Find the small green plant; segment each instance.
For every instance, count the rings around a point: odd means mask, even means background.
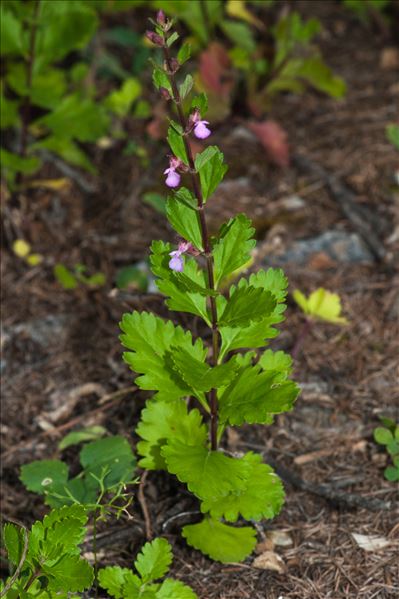
[[[80,263],[74,264],[74,270],[72,271],[63,264],[59,263],[54,266],[54,276],[61,286],[66,290],[72,290],[77,288],[80,284],[90,288],[100,287],[104,285],[106,281],[104,273],[98,272],[88,276],[85,274],[87,271],[87,267]]]
[[[178,72],[188,55],[184,44],[174,58],[170,49],[179,36],[172,29],[172,24],[160,10],[154,30],[147,33],[150,40],[163,50],[164,63],[154,65],[153,81],[162,95],[170,100],[177,113],[178,122],[173,117],[167,135],[172,154],[165,172],[167,186],[175,191],[166,204],[167,219],[181,238],[176,250],[164,241],[153,241],[150,262],[159,290],[167,297],[166,303],[170,310],[190,313],[203,320],[211,335],[211,348],[183,328],[147,312],[124,314],[121,324],[123,345],[128,349],[123,358],[138,375],[136,382],[140,388],[155,393],[147,403],[136,431],[140,438],[137,449],[141,456],[140,465],[149,470],[166,470],[187,486],[199,503],[203,517],[202,521],[183,527],[183,535],[189,544],[212,558],[222,562],[241,561],[251,553],[256,543],[256,529],[251,526],[233,526],[239,518],[255,521],[274,517],[282,507],[284,496],[282,484],[272,468],[264,463],[261,455],[250,452],[235,456],[219,446],[227,427],[246,423],[271,424],[275,415],[291,409],[298,395],[299,388],[290,378],[291,358],[283,352],[263,351],[258,353],[250,348],[264,348],[277,333],[273,325],[283,320],[287,280],[280,269],[261,270],[247,279],[241,278],[224,293],[224,281],[248,263],[255,242],[251,222],[243,213],[229,220],[214,238],[209,237],[206,219],[206,207],[227,169],[223,155],[216,146],[210,146],[193,158],[190,135],[205,139],[212,133],[206,120],[207,98],[202,94],[189,98],[193,80],[189,73],[181,81]],[[192,190],[180,186],[182,176],[191,182]],[[183,98],[189,107],[187,117],[183,107]]]
[[[112,566],[100,569],[98,575],[100,586],[106,590],[110,596],[116,599],[194,599],[198,597],[191,588],[180,581],[168,577],[161,583],[156,581],[166,575],[173,559],[171,547],[167,540],[163,538],[158,538],[153,541],[147,543],[143,546],[134,563],[135,573],[131,569]]]
[[[384,13],[391,3],[391,0],[343,0],[344,6],[353,12],[357,16],[359,20],[367,24],[369,23],[373,16],[373,15],[377,14],[381,18],[386,18]]]
[[[399,151],[399,125],[393,123],[386,126],[386,137],[391,144],[395,147],[395,149]]]
[[[305,316],[305,321],[291,353],[293,358],[297,357],[307,336],[316,322],[325,322],[337,325],[344,325],[348,324],[348,320],[342,316],[341,300],[338,294],[329,291],[323,288],[319,288],[306,297],[300,290],[294,290],[293,295],[294,300],[302,310]]]
[[[392,461],[392,465],[387,466],[384,471],[384,475],[387,480],[393,482],[399,481],[399,424],[393,420],[385,417],[379,417],[383,426],[376,427],[373,433],[374,439],[377,443],[384,446]]]
[[[126,439],[120,436],[110,436],[90,442],[84,445],[79,454],[82,470],[76,477],[70,478],[67,464],[61,460],[41,460],[22,466],[20,479],[28,490],[44,496],[46,504],[52,507],[59,507],[66,505],[80,504],[85,506],[88,511],[99,510],[104,513],[110,510],[119,511],[118,503],[120,499],[127,501],[128,497],[124,491],[126,485],[133,483],[133,478],[136,462],[130,446]],[[72,439],[72,443],[81,442],[87,440],[87,436]],[[71,436],[64,438],[63,448],[71,444]]]
[[[83,542],[86,534],[87,514],[83,506],[74,505],[52,510],[42,521],[36,521],[30,531],[11,523],[5,524],[3,528],[3,540],[10,564],[14,570],[14,574],[1,584],[1,595],[9,599],[54,599],[58,597],[69,597],[71,593],[83,592],[91,587],[94,575],[93,569],[87,561],[81,557],[79,545]]]

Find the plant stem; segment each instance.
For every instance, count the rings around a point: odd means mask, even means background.
[[[31,107],[31,93],[34,63],[35,59],[35,48],[39,9],[40,5],[40,0],[36,0],[33,11],[31,28],[30,33],[29,51],[26,68],[26,80],[27,96],[24,102],[22,117],[22,124],[20,146],[20,156],[25,158],[27,150],[28,128],[29,127]]]
[[[95,509],[93,516],[93,537],[92,544],[94,559],[94,579],[95,593],[96,599],[98,596],[98,571],[97,548],[97,509]]]
[[[312,327],[312,321],[307,318],[304,323],[299,333],[293,348],[291,355],[293,360],[297,359],[304,342]]]
[[[31,576],[27,582],[24,588],[24,591],[27,591],[33,583],[41,574],[41,570],[39,567]]]
[[[194,160],[190,143],[186,134],[187,126],[186,120],[181,103],[181,99],[172,64],[169,49],[165,44],[163,48],[166,63],[173,94],[173,99],[176,105],[179,121],[184,133],[183,140],[187,156],[194,193],[197,201],[197,208],[199,217],[204,254],[206,260],[208,284],[208,288],[214,292],[215,289],[213,262],[213,258],[204,210],[204,204],[200,182],[198,173],[196,172]],[[212,342],[212,365],[216,367],[218,360],[220,348],[217,309],[215,297],[209,296],[211,316]],[[211,389],[209,394],[210,412],[210,438],[212,450],[216,450],[218,446],[217,432],[218,426],[218,405],[216,389]]]

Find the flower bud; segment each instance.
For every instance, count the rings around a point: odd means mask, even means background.
[[[174,73],[180,68],[180,65],[177,59],[173,57],[170,60],[170,64],[171,72]]]
[[[169,89],[163,88],[165,87],[160,87],[159,90],[160,93],[163,98],[168,101],[169,100],[171,99],[171,96],[168,90]]]
[[[159,25],[165,25],[166,21],[166,17],[164,12],[162,11],[164,10],[159,10],[156,17],[156,20]]]
[[[164,45],[164,41],[162,37],[156,33],[151,31],[146,31],[146,37],[154,44],[162,47]]]

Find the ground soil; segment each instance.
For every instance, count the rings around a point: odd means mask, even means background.
[[[397,118],[398,85],[397,66],[382,66],[384,52],[395,45],[391,37],[359,23],[334,2],[298,2],[301,12],[319,17],[326,28],[321,43],[326,60],[348,83],[348,94],[340,103],[311,92],[302,97],[287,96],[272,109],[272,117],[282,123],[288,132],[293,154],[302,154],[334,174],[354,192],[357,204],[368,207],[372,226],[387,254],[383,260],[357,264],[319,254],[303,265],[286,263],[291,292],[296,286],[307,292],[321,285],[340,293],[349,325],[344,328],[318,324],[307,337],[295,365],[296,377],[304,389],[293,412],[278,418],[272,427],[245,427],[230,434],[224,441],[231,451],[258,450],[286,470],[287,501],[279,517],[260,527],[259,540],[270,550],[270,531],[286,531],[292,544],[273,548],[284,560],[281,573],[253,568],[252,557],[242,564],[220,565],[187,548],[180,538],[179,526],[196,518],[198,507],[182,487],[165,474],[150,473],[141,487],[141,498],[132,508],[133,522],[124,518],[104,528],[99,542],[101,563],[129,565],[136,550],[145,540],[146,523],[154,535],[165,534],[175,547],[173,574],[190,583],[202,599],[375,599],[395,598],[399,594],[398,549],[399,530],[393,509],[385,509],[397,498],[396,487],[382,478],[387,457],[373,441],[372,432],[380,414],[393,417],[398,414],[399,282],[395,269],[399,221],[393,180],[398,158],[385,137],[385,126]],[[151,239],[174,239],[162,216],[141,201],[141,195],[159,176],[166,149],[151,141],[148,149],[152,158],[146,173],[136,158],[118,155],[117,149],[97,152],[96,160],[100,174],[96,192],[87,194],[75,180],[63,191],[31,190],[6,213],[3,260],[3,401],[3,514],[29,523],[46,512],[40,498],[26,492],[18,478],[19,466],[34,459],[58,457],[57,442],[66,432],[80,425],[103,424],[112,433],[122,433],[135,444],[134,428],[147,395],[135,388],[132,375],[122,361],[117,326],[123,312],[141,308],[167,316],[167,311],[159,294],[118,291],[114,284],[117,268],[146,258]],[[270,166],[257,142],[239,134],[243,119],[222,124],[214,135],[231,166],[228,180],[234,193],[221,193],[210,212],[214,230],[226,215],[244,210],[256,221],[259,247],[254,266],[265,265],[277,246],[282,251],[296,239],[304,239],[334,229],[351,233],[357,229],[345,216],[323,180],[298,167],[295,161],[286,170]],[[107,285],[99,290],[63,291],[54,280],[51,269],[56,261],[69,265],[80,262],[107,275]],[[356,507],[298,488],[297,479],[318,485],[328,483],[343,493],[382,501],[378,511]],[[271,347],[291,351],[304,323],[291,299],[281,335]],[[28,239],[45,260],[39,267],[29,268],[8,250],[9,241],[15,233]],[[381,550],[366,551],[358,546],[352,533],[385,537],[390,542]],[[297,195],[304,201],[296,218],[288,218],[274,209],[282,199]],[[48,165],[42,178],[60,176],[53,165]],[[172,317],[189,327],[198,326],[186,317]],[[64,410],[55,422],[50,416],[62,406]],[[67,457],[76,461],[74,450],[69,450]],[[144,504],[148,511],[147,524],[142,513]]]

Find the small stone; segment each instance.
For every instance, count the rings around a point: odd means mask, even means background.
[[[380,57],[380,67],[385,70],[395,70],[399,68],[399,50],[395,47],[387,47],[382,50]]]

